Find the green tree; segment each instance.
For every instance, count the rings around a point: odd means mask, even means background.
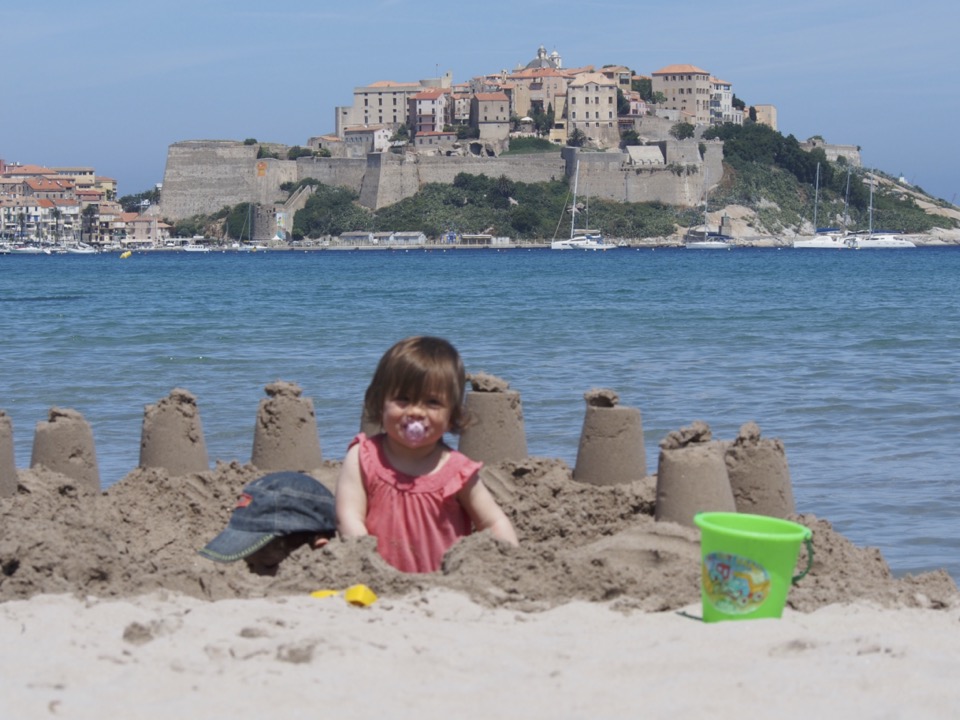
[[[618,86],[617,91],[617,112],[618,116],[629,115],[630,111],[630,103],[621,89]]]
[[[160,190],[155,187],[153,189],[135,194],[127,195],[120,197],[118,202],[123,208],[125,212],[141,212],[145,207],[159,203],[160,197]]]
[[[82,235],[89,238],[95,235],[99,222],[99,207],[92,203],[84,208],[81,214],[81,221]]]
[[[587,140],[587,135],[577,127],[570,135],[567,141],[567,146],[579,147],[583,147]]]
[[[631,81],[631,89],[639,93],[641,99],[647,102],[652,102],[653,100],[652,82],[650,78],[638,78]]]
[[[672,126],[669,132],[671,136],[672,136],[678,140],[682,140],[692,138],[695,132],[695,128],[692,124],[682,121]]]
[[[294,215],[293,235],[298,238],[307,237],[334,236],[350,231],[372,229],[374,224],[374,218],[370,211],[357,204],[358,194],[352,190],[343,187],[318,184],[312,196],[308,198],[303,208]]]
[[[288,150],[287,155],[287,159],[291,160],[295,160],[300,157],[311,156],[314,154],[312,150],[295,145]]]
[[[391,141],[397,142],[399,141],[408,142],[410,138],[410,133],[408,128],[405,123],[399,126],[391,138]]]
[[[633,146],[640,145],[641,143],[638,133],[633,129],[629,129],[621,132],[621,141],[624,146]]]

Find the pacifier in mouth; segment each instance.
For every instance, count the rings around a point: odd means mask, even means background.
[[[420,421],[413,421],[404,426],[403,431],[406,439],[411,442],[418,442],[422,441],[426,434],[426,426]]]

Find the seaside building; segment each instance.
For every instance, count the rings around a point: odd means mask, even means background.
[[[743,111],[733,106],[733,92],[731,83],[715,78],[711,78],[712,90],[710,104],[710,124],[734,123],[732,124],[743,125]]]
[[[777,110],[775,106],[769,104],[753,105],[757,124],[758,123],[766,125],[774,130],[777,130]]]
[[[441,77],[421,80],[417,82],[378,81],[371,84],[354,88],[352,105],[335,107],[335,134],[343,140],[345,128],[359,126],[381,125],[395,131],[403,124],[408,122],[410,100],[421,91],[431,88],[441,88],[448,89],[452,87],[452,73],[448,72]]]
[[[492,140],[499,141],[506,140],[509,135],[510,123],[510,105],[508,96],[504,92],[474,93],[471,109],[471,125],[479,129],[479,136],[481,140]]]
[[[664,108],[678,112],[681,120],[696,125],[708,125],[711,120],[710,104],[713,89],[709,72],[690,64],[677,64],[667,66],[652,73],[652,90],[654,94],[660,93],[665,97]]]
[[[411,134],[430,133],[442,131],[445,126],[452,123],[453,113],[451,90],[443,88],[431,88],[420,91],[409,99],[409,112],[407,124]]]
[[[567,124],[568,136],[579,130],[585,135],[590,143],[600,148],[617,147],[620,141],[617,108],[617,85],[614,80],[602,73],[582,73],[572,80],[568,87]]]

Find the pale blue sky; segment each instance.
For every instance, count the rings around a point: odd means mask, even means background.
[[[378,80],[413,81],[451,71],[456,82],[530,61],[540,44],[561,54],[565,67],[622,63],[642,75],[676,63],[696,65],[733,84],[735,94],[748,104],[774,104],[778,109],[780,131],[802,140],[818,133],[830,142],[861,145],[864,164],[907,178],[937,196],[960,202],[960,148],[955,127],[960,116],[960,4],[929,0],[893,4],[862,0],[811,0],[794,4],[754,0],[732,3],[680,0],[669,3],[541,0],[442,3],[431,0],[357,0],[341,3],[295,0],[275,4],[248,0],[169,0],[147,3],[128,0],[47,1],[0,8],[4,64],[0,77],[0,158],[24,163],[94,166],[98,173],[117,179],[121,195],[140,192],[161,181],[168,145],[184,139],[256,139],[295,145],[334,129],[334,106],[351,103],[352,88]]]

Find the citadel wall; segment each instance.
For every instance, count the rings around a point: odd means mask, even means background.
[[[296,162],[286,160],[257,159],[257,146],[236,141],[192,140],[175,143],[169,147],[160,200],[160,212],[165,219],[178,220],[199,214],[212,214],[223,207],[245,202],[268,204],[284,201],[286,194],[278,188],[283,183],[297,180]]]
[[[359,193],[360,204],[376,210],[416,194],[425,185],[431,183],[451,184],[458,173],[508,178],[513,181],[531,183],[573,178],[577,156],[581,162],[579,188],[581,197],[597,197],[619,202],[657,202],[691,207],[702,200],[704,177],[713,186],[722,178],[722,142],[666,141],[660,144],[663,164],[634,165],[626,152],[584,152],[568,147],[553,153],[493,157],[484,155],[450,157],[441,155],[370,153],[364,158],[300,158],[296,160],[256,159],[256,147],[233,141],[183,141],[169,147],[160,203],[161,216],[176,221],[193,215],[214,213],[227,205],[249,202],[266,206],[282,206],[288,197],[279,185],[312,177],[325,184],[349,187]],[[702,144],[706,152],[702,161],[699,148]]]

